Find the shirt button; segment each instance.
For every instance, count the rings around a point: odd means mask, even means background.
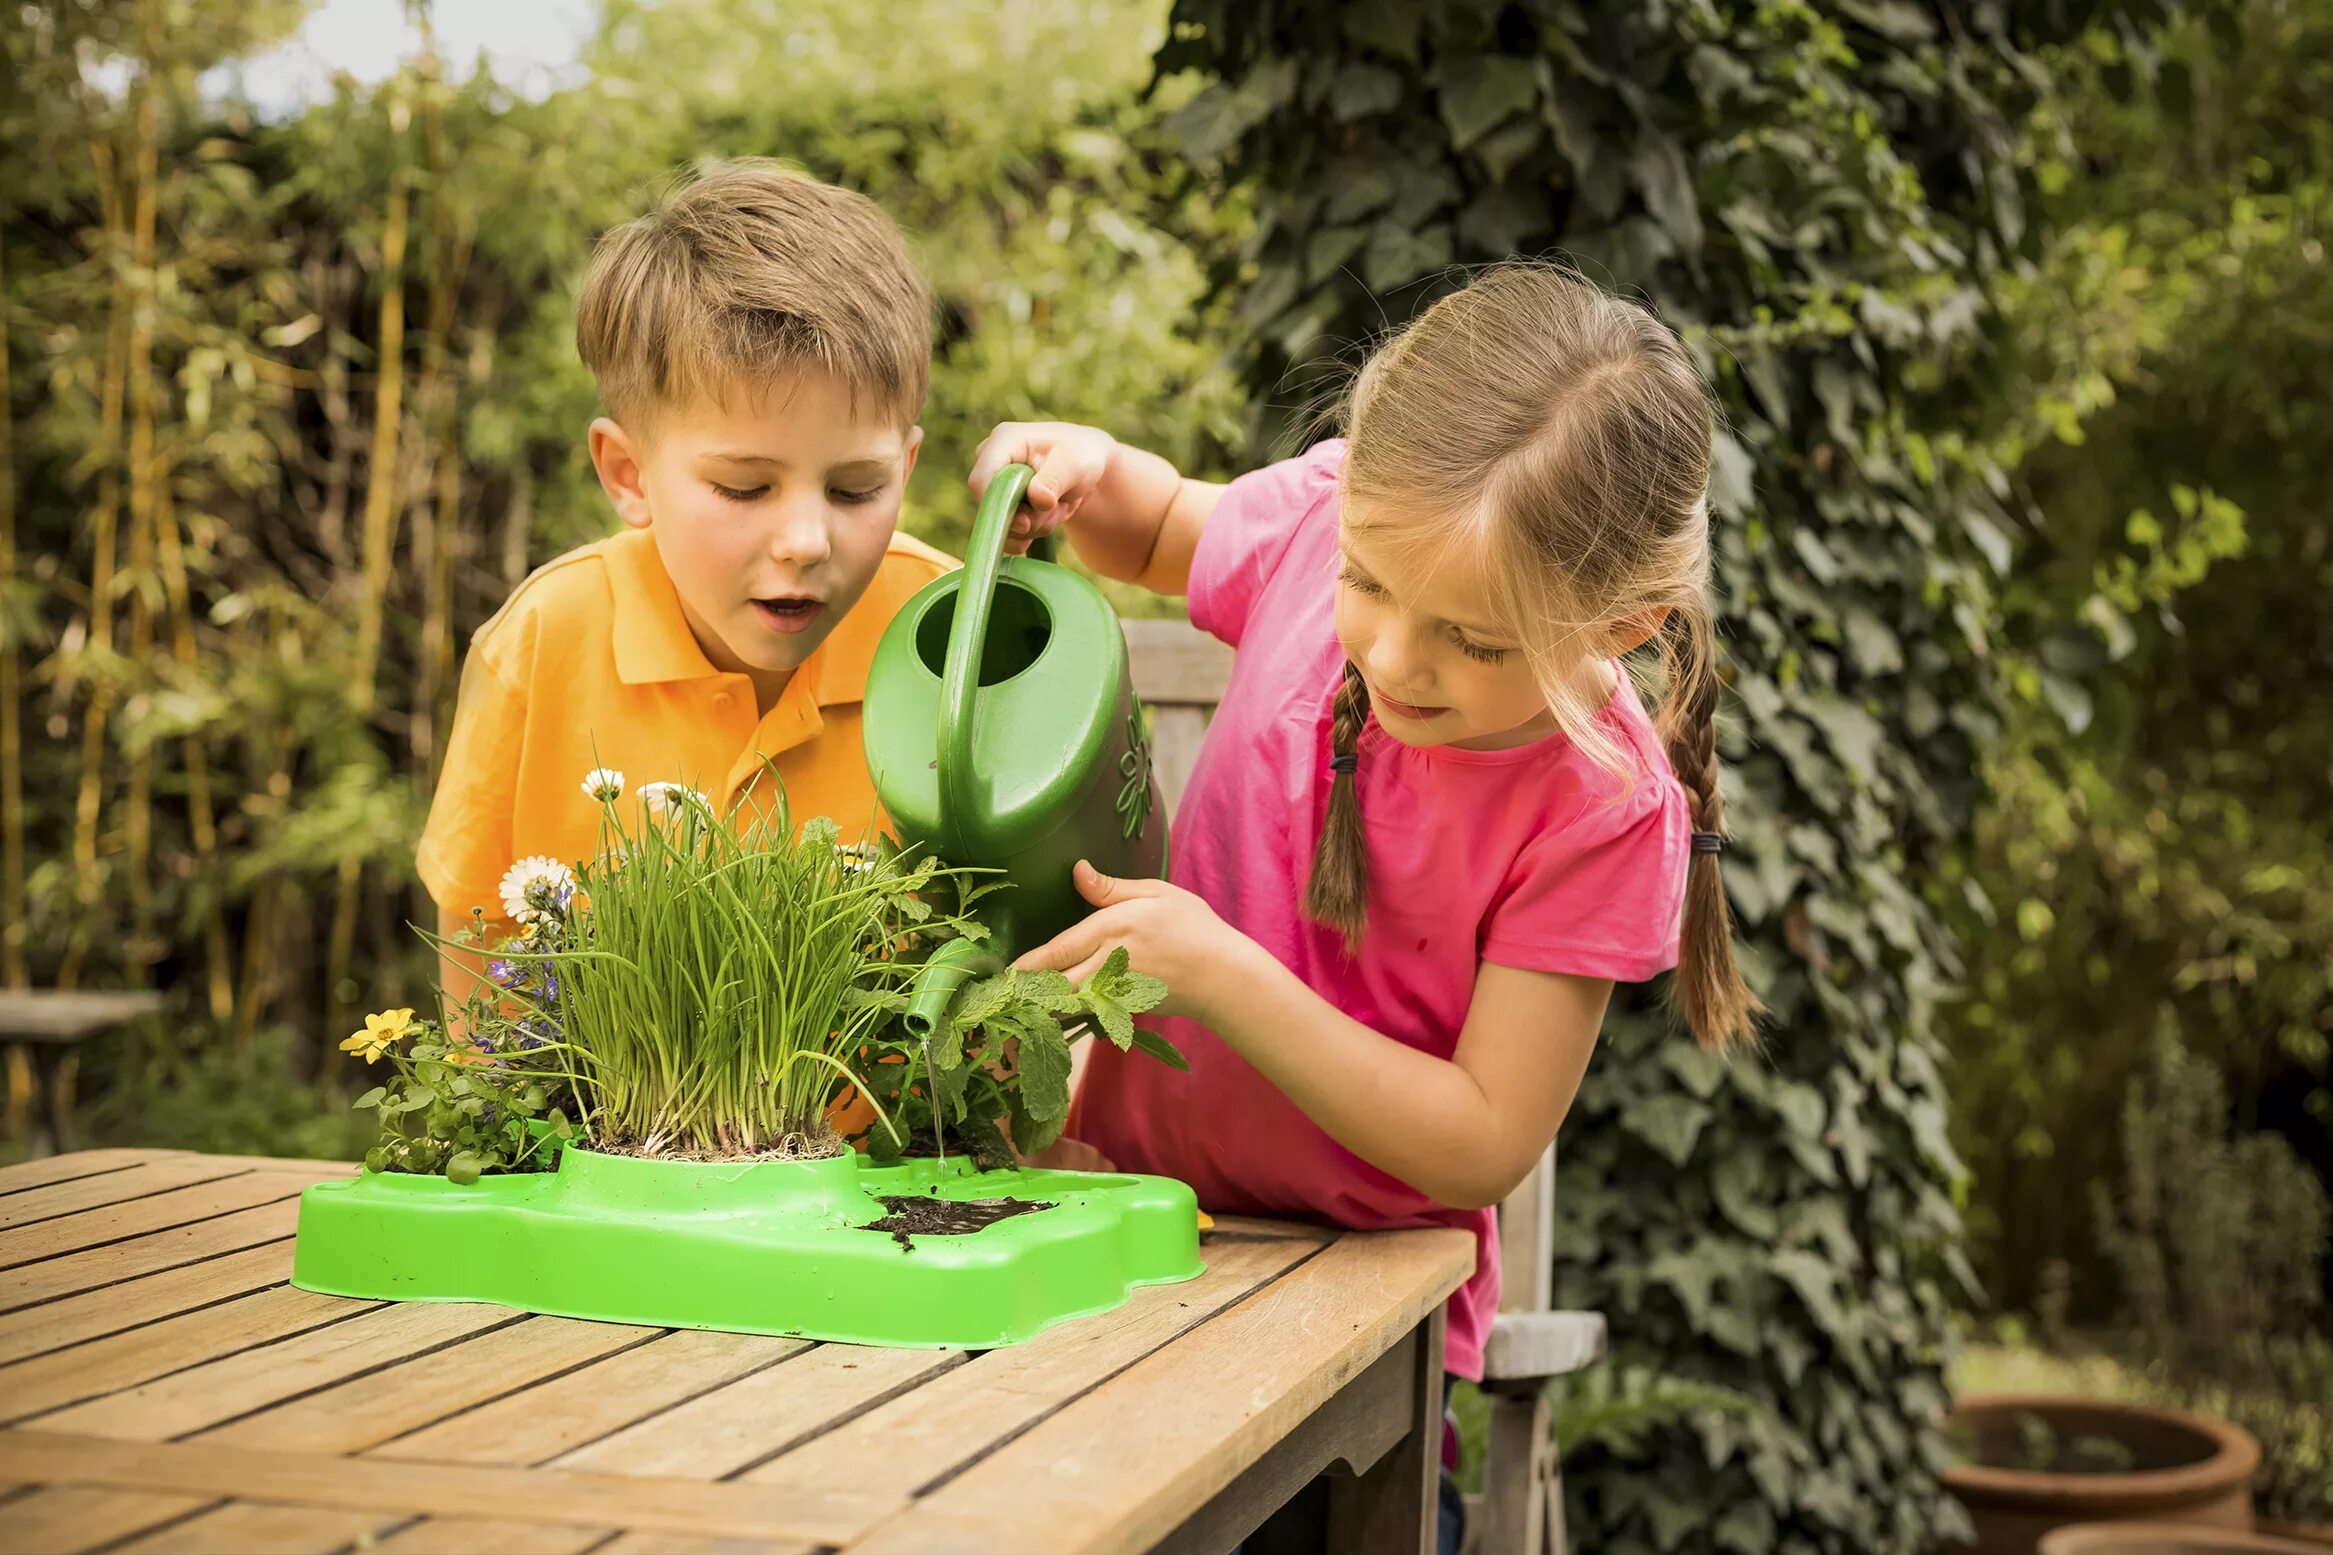
[[[733,698],[731,694],[725,691],[716,693],[712,699],[713,706],[718,710],[726,711],[732,704]]]

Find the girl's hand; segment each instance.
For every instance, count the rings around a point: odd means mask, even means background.
[[[1035,473],[1010,533],[1008,549],[1018,555],[1029,543],[1069,522],[1104,479],[1118,445],[1111,435],[1098,429],[1069,423],[1005,423],[996,426],[978,449],[968,484],[977,501],[1000,469],[1009,463],[1029,464]]]
[[[1170,991],[1157,1013],[1188,1017],[1214,1026],[1226,995],[1247,976],[1243,969],[1265,953],[1252,940],[1228,926],[1200,896],[1162,881],[1113,879],[1081,860],[1074,873],[1078,890],[1098,910],[1047,944],[1025,954],[1014,965],[1023,970],[1060,970],[1080,984],[1101,966],[1115,948],[1125,947],[1134,969],[1164,981]]]

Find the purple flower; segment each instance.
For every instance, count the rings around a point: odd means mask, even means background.
[[[490,962],[487,969],[489,977],[498,985],[507,988],[517,985],[523,978],[523,973],[509,960],[497,959]]]
[[[559,1030],[554,1023],[538,1018],[528,1018],[517,1026],[518,1044],[522,1049],[532,1050],[544,1047],[556,1039]]]

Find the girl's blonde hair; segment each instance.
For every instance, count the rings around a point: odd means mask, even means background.
[[[1663,671],[1658,727],[1700,833],[1723,835],[1724,819],[1713,723],[1720,686],[1708,589],[1711,560],[1707,495],[1713,421],[1708,392],[1679,339],[1649,312],[1551,265],[1508,262],[1433,304],[1376,351],[1357,374],[1342,408],[1347,436],[1343,523],[1393,553],[1428,559],[1472,552],[1494,622],[1521,644],[1561,728],[1582,751],[1615,775],[1626,774],[1625,752],[1580,666],[1651,631]],[[1720,1052],[1751,1036],[1760,1006],[1738,972],[1718,855],[1697,845],[1690,856],[1680,959],[1671,1000],[1702,1047]],[[1358,941],[1365,927],[1366,855],[1353,768],[1369,701],[1359,669],[1348,662],[1334,700],[1331,798],[1306,897],[1307,914]]]

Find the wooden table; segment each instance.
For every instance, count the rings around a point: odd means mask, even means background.
[[[981,1352],[895,1350],[549,1318],[484,1304],[390,1304],[313,1295],[287,1286],[299,1190],[352,1169],[347,1164],[108,1149],[0,1169],[0,1551],[337,1551],[658,1552],[1223,1551],[1318,1474],[1330,1475],[1331,1548],[1341,1554],[1429,1549],[1440,1428],[1441,1304],[1471,1269],[1471,1239],[1448,1229],[1348,1235],[1270,1222],[1225,1222],[1208,1236],[1197,1281],[1143,1290],[1118,1312],[1065,1324],[1020,1347]]]

